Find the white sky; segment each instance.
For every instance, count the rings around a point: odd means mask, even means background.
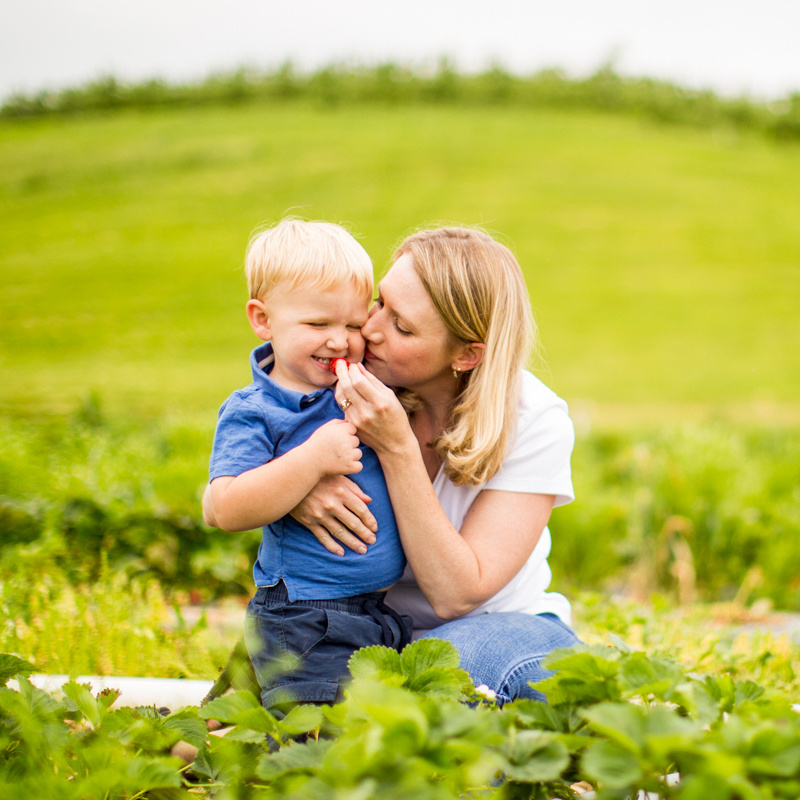
[[[726,94],[747,94],[756,98],[777,98],[800,89],[800,0],[482,0],[282,0],[52,0],[22,0],[6,3],[0,21],[0,99],[12,93],[77,85],[109,73],[125,81],[157,77],[175,80],[204,78],[208,73],[244,66],[270,70],[289,58],[301,70],[341,61],[370,64],[391,61],[418,66],[448,55],[460,69],[482,69],[495,60],[514,72],[527,73],[558,66],[574,76],[588,74],[610,59],[622,74],[645,75]]]

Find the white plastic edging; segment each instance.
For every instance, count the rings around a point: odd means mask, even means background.
[[[34,674],[30,676],[31,683],[35,686],[51,693],[57,693],[63,685],[71,680],[81,684],[90,684],[91,691],[95,694],[105,689],[119,689],[121,694],[112,707],[129,706],[147,706],[166,707],[172,710],[185,706],[199,706],[213,686],[214,682],[209,680],[202,680],[101,676],[94,675],[71,678],[67,675]],[[10,688],[18,689],[18,682],[9,681]]]

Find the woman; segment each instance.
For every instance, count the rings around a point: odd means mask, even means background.
[[[363,442],[375,450],[383,468],[409,567],[400,583],[388,591],[387,604],[414,619],[415,635],[450,639],[460,652],[462,665],[476,682],[494,690],[501,702],[520,697],[544,697],[527,685],[548,676],[540,663],[552,649],[576,644],[567,599],[548,591],[550,536],[547,525],[552,509],[573,499],[569,460],[575,436],[565,403],[524,368],[535,336],[522,270],[508,249],[480,230],[444,227],[413,234],[398,248],[363,331],[367,344],[365,365],[337,365],[337,399]],[[352,483],[342,476],[322,483],[292,512],[331,551],[341,550],[334,537],[354,549],[363,546],[350,530],[367,542],[374,541],[368,509]]]

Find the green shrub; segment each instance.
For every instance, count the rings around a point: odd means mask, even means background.
[[[676,593],[679,598],[732,599],[746,582],[746,600],[764,596],[783,608],[800,608],[800,586],[794,566],[800,558],[800,434],[786,430],[748,430],[722,425],[684,426],[641,434],[596,435],[579,440],[573,458],[576,503],[554,511],[551,523],[554,540],[552,560],[556,573],[578,588],[626,584],[635,588]]]
[[[514,76],[496,64],[480,74],[459,73],[447,59],[442,59],[433,73],[389,63],[367,68],[331,64],[309,74],[297,74],[290,62],[267,74],[245,69],[214,75],[196,84],[168,84],[158,79],[128,86],[108,76],[79,87],[53,92],[11,96],[0,109],[0,117],[10,118],[113,110],[119,108],[147,108],[168,105],[211,105],[250,102],[278,103],[307,97],[325,107],[364,103],[389,103],[481,104],[593,109],[638,115],[663,123],[708,127],[726,126],[763,132],[777,141],[797,140],[800,135],[797,110],[797,95],[791,95],[785,103],[768,105],[744,98],[724,99],[709,91],[696,91],[656,79],[622,77],[608,63],[588,78],[570,79],[562,71],[550,69],[526,76]]]

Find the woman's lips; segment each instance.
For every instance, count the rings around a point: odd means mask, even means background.
[[[366,348],[364,357],[365,361],[377,361],[382,360],[375,356],[369,348]]]

